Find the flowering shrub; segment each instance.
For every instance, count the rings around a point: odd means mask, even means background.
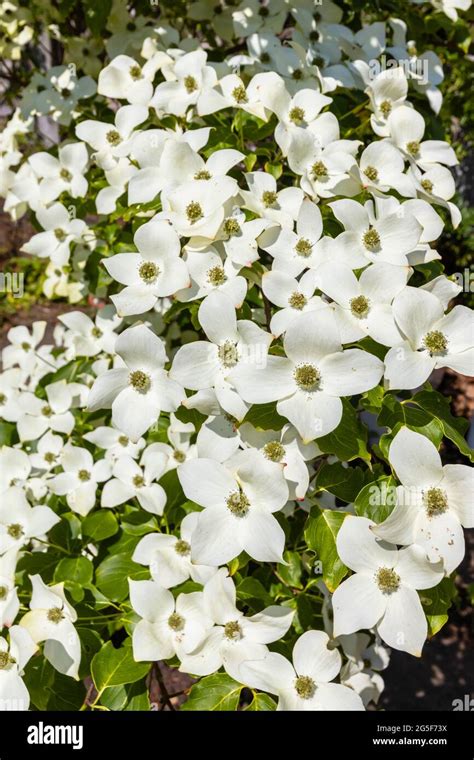
[[[444,275],[438,237],[461,222],[451,169],[457,154],[440,133],[443,69],[439,56],[412,39],[422,25],[435,36],[440,28],[461,46],[469,0],[444,0],[400,11],[368,12],[360,3],[303,0],[135,3],[50,2],[0,4],[0,45],[12,112],[0,136],[1,190],[5,208],[15,220],[28,213],[36,230],[22,250],[44,262],[42,287],[45,297],[99,305],[95,312],[74,308],[60,317],[51,337],[44,322],[10,328],[0,379],[1,492],[0,521],[0,695],[2,708],[148,710],[150,680],[162,661],[196,679],[182,709],[361,710],[378,701],[391,648],[419,657],[425,642],[444,625],[455,596],[454,576],[464,554],[463,527],[473,526],[472,473],[465,464],[443,465],[438,451],[446,438],[468,459],[464,422],[451,416],[448,401],[429,384],[433,370],[446,367],[467,375],[473,368],[472,314],[464,305],[451,305],[461,286]]]

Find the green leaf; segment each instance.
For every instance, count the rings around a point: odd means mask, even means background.
[[[457,418],[452,415],[448,399],[436,391],[432,390],[424,390],[419,392],[413,397],[412,401],[417,404],[425,411],[431,415],[441,424],[445,436],[454,443],[462,454],[470,459],[472,463],[474,460],[474,450],[471,449],[465,439],[465,435],[468,427],[468,422],[463,418]]]
[[[79,677],[83,679],[87,677],[90,673],[90,663],[93,657],[100,649],[103,643],[98,633],[92,628],[77,627],[76,629],[80,639],[81,645],[81,659],[79,671]]]
[[[337,428],[331,433],[317,439],[317,444],[322,452],[336,455],[342,461],[350,461],[356,458],[361,458],[370,462],[370,455],[367,449],[368,429],[362,424],[356,411],[348,399],[341,399],[343,406],[343,416]]]
[[[358,516],[366,517],[377,523],[383,522],[389,515],[392,511],[396,503],[396,491],[397,481],[391,476],[386,476],[364,486],[357,496],[354,502],[355,510]]]
[[[454,579],[450,577],[446,577],[435,587],[431,589],[418,591],[421,601],[428,623],[428,633],[429,637],[433,636],[444,626],[448,619],[448,612],[458,594],[454,583]]]
[[[128,578],[139,579],[146,579],[149,575],[148,571],[131,560],[129,553],[123,552],[107,557],[98,567],[96,571],[96,584],[99,589],[109,600],[117,602],[123,601],[128,595],[129,588],[128,583]]]
[[[15,424],[1,421],[0,424],[0,446],[7,445],[5,446],[10,446],[14,435],[16,430]]]
[[[359,467],[345,467],[339,462],[332,464],[324,464],[318,472],[315,483],[315,487],[319,490],[327,491],[333,494],[338,498],[348,503],[353,502],[362,487],[364,483],[364,471]]]
[[[288,564],[286,565],[282,564],[278,564],[277,567],[278,574],[287,585],[296,588],[303,588],[303,585],[301,581],[302,569],[302,564],[300,556],[298,552],[285,551],[282,556]]]
[[[252,701],[245,709],[245,711],[275,711],[277,706],[276,702],[267,694],[262,692],[254,692]]]
[[[322,510],[314,506],[306,523],[304,535],[308,547],[316,552],[322,565],[322,578],[331,592],[335,590],[349,570],[342,562],[337,554],[336,543],[337,534],[347,513],[333,510]]]
[[[259,580],[250,576],[243,579],[237,586],[236,590],[238,599],[246,602],[252,599],[258,599],[263,601],[267,606],[271,604],[271,597],[266,589]]]
[[[54,578],[55,582],[68,581],[82,585],[89,584],[92,580],[94,568],[92,562],[84,556],[68,559],[62,559],[57,566],[55,571]]]
[[[438,449],[440,445],[443,435],[443,428],[440,422],[425,411],[412,405],[411,402],[407,403],[401,403],[393,394],[389,393],[384,397],[382,405],[381,411],[378,417],[378,424],[384,427],[388,427],[395,434],[401,426],[407,426],[411,429],[429,438]]]
[[[146,679],[142,678],[134,683],[130,684],[108,687],[102,695],[100,701],[102,705],[108,707],[109,710],[118,711],[150,711],[150,702]]]
[[[241,691],[243,686],[235,681],[224,673],[217,673],[203,678],[191,688],[188,700],[182,705],[181,710],[192,711],[196,710],[217,711],[233,711],[237,710]]]
[[[276,410],[276,403],[269,402],[269,403],[254,405],[250,408],[245,417],[243,422],[248,422],[253,425],[256,429],[265,430],[280,430],[287,422],[287,420],[279,415]]]
[[[93,541],[100,541],[110,537],[118,531],[119,527],[117,520],[112,511],[106,509],[102,509],[87,516],[82,523],[82,533]]]
[[[99,693],[103,692],[107,688],[135,682],[144,677],[148,672],[151,664],[147,662],[135,662],[131,646],[123,646],[119,649],[115,649],[111,641],[108,641],[93,658],[91,664],[91,674],[96,688]]]

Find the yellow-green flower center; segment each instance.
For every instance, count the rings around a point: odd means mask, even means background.
[[[59,607],[55,607],[48,610],[47,614],[47,618],[51,623],[59,624],[65,617],[63,610]]]
[[[8,668],[12,665],[16,663],[16,660],[7,652],[1,651],[0,654],[0,670],[4,670]]]
[[[97,339],[102,337],[103,335],[103,333],[101,329],[95,326],[91,330],[91,336]]]
[[[18,540],[23,534],[24,536],[24,531],[22,525],[15,523],[8,525],[7,531],[8,535],[12,537],[13,539]]]
[[[145,480],[143,476],[141,475],[135,475],[132,480],[134,487],[139,488],[143,487],[145,484]]]
[[[129,442],[129,438],[128,437],[124,435],[120,435],[118,439],[118,443],[122,446],[124,447],[128,446]]]
[[[445,513],[449,507],[447,493],[440,488],[434,487],[427,490],[427,491],[423,496],[423,500],[428,517],[434,517]]]
[[[3,600],[7,598],[9,589],[5,586],[0,586],[0,600]]]
[[[53,413],[53,412],[50,406],[48,405],[44,405],[41,410],[41,414],[46,417],[51,417]]]
[[[278,441],[271,441],[266,443],[263,449],[264,456],[271,461],[276,462],[280,462],[285,454],[285,450],[282,444]]]
[[[431,355],[435,354],[439,354],[445,352],[448,346],[448,340],[442,332],[438,330],[434,330],[429,332],[424,336],[423,340],[423,344],[425,348],[429,351]]]
[[[239,354],[237,344],[230,340],[227,340],[220,345],[218,349],[218,357],[220,361],[225,368],[232,368],[238,363],[239,359]]]
[[[188,219],[191,224],[193,224],[203,217],[203,213],[201,205],[197,202],[193,201],[187,205],[186,210],[186,214]]]
[[[224,634],[227,639],[232,640],[239,640],[242,636],[242,630],[238,622],[239,621],[230,621],[224,625]]]
[[[290,121],[297,125],[302,124],[305,118],[305,114],[304,110],[300,107],[293,107],[289,113],[289,117]]]
[[[223,267],[216,265],[208,270],[207,275],[208,282],[215,287],[223,285],[227,280],[227,276],[224,271]]]
[[[168,619],[168,624],[171,629],[177,632],[183,630],[185,622],[184,618],[180,615],[175,612],[170,615]]]
[[[294,371],[294,378],[297,384],[301,389],[306,391],[315,390],[319,385],[321,377],[319,370],[314,366],[310,364],[304,364],[297,367]]]
[[[422,179],[420,183],[422,187],[426,192],[431,193],[433,189],[433,183],[428,179]]]
[[[107,142],[113,147],[117,146],[122,142],[122,138],[117,130],[110,130],[106,135]]]
[[[375,167],[371,166],[367,166],[365,170],[364,171],[365,176],[371,181],[376,181],[378,177],[378,171]]]
[[[46,452],[44,455],[44,459],[48,464],[52,464],[56,461],[57,457],[57,455],[52,452]]]
[[[137,64],[130,67],[129,72],[132,79],[136,81],[141,79],[142,78],[143,78],[141,67]]]
[[[91,476],[90,472],[84,469],[82,469],[78,471],[78,477],[81,482],[86,482],[90,481],[91,477]]]
[[[173,453],[173,458],[179,463],[183,463],[186,459],[186,455],[183,451],[179,450],[175,450]]]
[[[194,178],[196,180],[208,180],[210,179],[212,175],[211,174],[208,170],[204,169],[202,169],[195,173]]]
[[[184,540],[180,539],[175,543],[175,550],[178,555],[183,556],[189,555],[191,550],[190,544]]]
[[[230,237],[238,235],[242,231],[239,223],[234,217],[230,217],[224,220],[223,228],[224,234]]]
[[[328,177],[328,170],[325,164],[321,161],[317,161],[312,165],[311,172],[312,176],[316,179],[320,179]]]
[[[304,238],[300,238],[297,242],[295,246],[295,250],[298,255],[304,258],[306,258],[310,256],[312,249],[312,243],[308,239]]]
[[[290,296],[288,300],[289,305],[293,308],[297,310],[303,310],[307,303],[307,300],[303,293],[297,292],[293,292]]]
[[[307,676],[298,676],[295,681],[294,686],[297,693],[300,698],[305,699],[310,699],[313,697],[316,690],[316,686],[315,682],[311,677]]]
[[[380,105],[379,108],[384,118],[388,118],[392,110],[392,103],[387,100],[383,100]]]
[[[411,141],[407,143],[406,148],[407,151],[411,156],[416,157],[419,155],[420,148],[420,144],[419,141]]]
[[[376,573],[376,582],[380,590],[385,594],[390,594],[396,592],[400,585],[400,577],[392,568],[380,567]]]
[[[191,75],[187,75],[184,79],[184,86],[189,95],[190,94],[198,89],[198,85],[196,79],[192,76]]]
[[[277,193],[273,191],[264,191],[262,195],[262,199],[263,205],[267,208],[269,208],[275,205],[277,201]]]
[[[140,265],[139,270],[139,275],[142,280],[147,284],[151,284],[155,282],[157,278],[160,273],[159,267],[153,262],[149,261],[145,261]]]
[[[379,234],[375,228],[369,226],[369,229],[364,233],[363,238],[363,242],[365,247],[369,250],[374,250],[379,247],[380,243],[380,238]]]
[[[351,311],[353,315],[359,318],[363,318],[368,314],[370,307],[370,303],[368,297],[367,299],[364,295],[360,295],[351,299],[350,304]]]
[[[54,234],[56,238],[59,242],[63,242],[66,238],[67,234],[64,230],[60,228],[56,228],[54,231]]]
[[[240,490],[231,493],[226,500],[226,505],[229,510],[234,516],[239,517],[243,517],[249,512],[250,502],[246,495]]]
[[[132,387],[137,391],[141,393],[145,393],[149,391],[151,383],[151,377],[144,372],[140,370],[135,370],[130,373],[129,378],[129,382]]]
[[[60,171],[60,176],[64,181],[69,182],[72,180],[72,175],[70,171],[63,167]]]
[[[244,86],[240,85],[235,87],[232,92],[232,96],[236,102],[240,104],[248,102],[248,97]]]

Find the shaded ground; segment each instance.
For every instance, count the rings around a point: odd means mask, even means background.
[[[474,656],[472,620],[472,607],[469,600],[468,585],[474,583],[474,537],[471,532],[467,537],[466,557],[458,571],[457,584],[460,595],[459,609],[451,610],[449,623],[430,641],[426,643],[422,660],[393,650],[389,668],[383,674],[386,686],[380,702],[382,708],[388,710],[451,710],[454,699],[464,699],[464,695],[474,696]],[[150,685],[151,700],[154,709],[177,709],[186,698],[185,692],[193,683],[191,678],[161,663],[159,669],[153,672]],[[80,308],[60,302],[35,303],[29,310],[22,309],[13,314],[3,314],[0,303],[0,348],[7,344],[6,335],[11,326],[21,324],[29,325],[36,320],[47,320],[46,340],[50,340],[59,314]],[[448,371],[440,375],[438,389],[444,394],[452,397],[453,414],[471,419],[474,413],[474,381]],[[14,225],[7,215],[0,212],[0,267],[3,271],[8,257],[20,255],[20,247],[31,235],[33,231],[30,225],[23,220]],[[447,442],[444,457],[451,463],[460,462],[457,450]]]

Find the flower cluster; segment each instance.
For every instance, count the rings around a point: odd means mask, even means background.
[[[445,226],[461,223],[451,169],[458,161],[451,145],[433,137],[428,114],[441,108],[442,66],[434,52],[418,53],[402,20],[374,21],[356,30],[342,24],[342,11],[335,3],[243,1],[239,4],[190,3],[189,18],[213,28],[214,44],[178,33],[171,20],[156,29],[146,18],[123,16],[116,2],[108,20],[107,61],[80,67],[80,37],[66,50],[77,61],[34,73],[0,139],[0,194],[14,219],[30,212],[38,228],[22,251],[46,261],[44,294],[77,303],[88,292],[110,302],[93,315],[83,308],[63,314],[50,337],[43,322],[11,328],[2,356],[0,482],[0,617],[11,639],[0,638],[0,702],[5,709],[27,708],[35,693],[35,660],[43,655],[50,668],[51,693],[61,689],[63,675],[79,679],[79,705],[118,709],[103,673],[113,666],[112,632],[122,629],[131,641],[120,649],[142,691],[150,664],[163,660],[200,680],[190,692],[189,710],[207,677],[232,693],[248,686],[257,709],[360,710],[379,699],[391,647],[419,657],[425,641],[445,622],[454,593],[453,576],[464,555],[463,527],[474,527],[472,471],[464,464],[443,465],[438,451],[446,435],[469,457],[462,427],[427,381],[435,368],[470,374],[474,365],[472,311],[452,302],[461,288],[444,274],[437,242]],[[20,148],[40,117],[59,130],[56,147],[24,154]],[[12,38],[24,45],[30,28],[20,16]],[[88,702],[80,680],[92,673],[96,699]],[[468,3],[437,3],[452,19]]]

